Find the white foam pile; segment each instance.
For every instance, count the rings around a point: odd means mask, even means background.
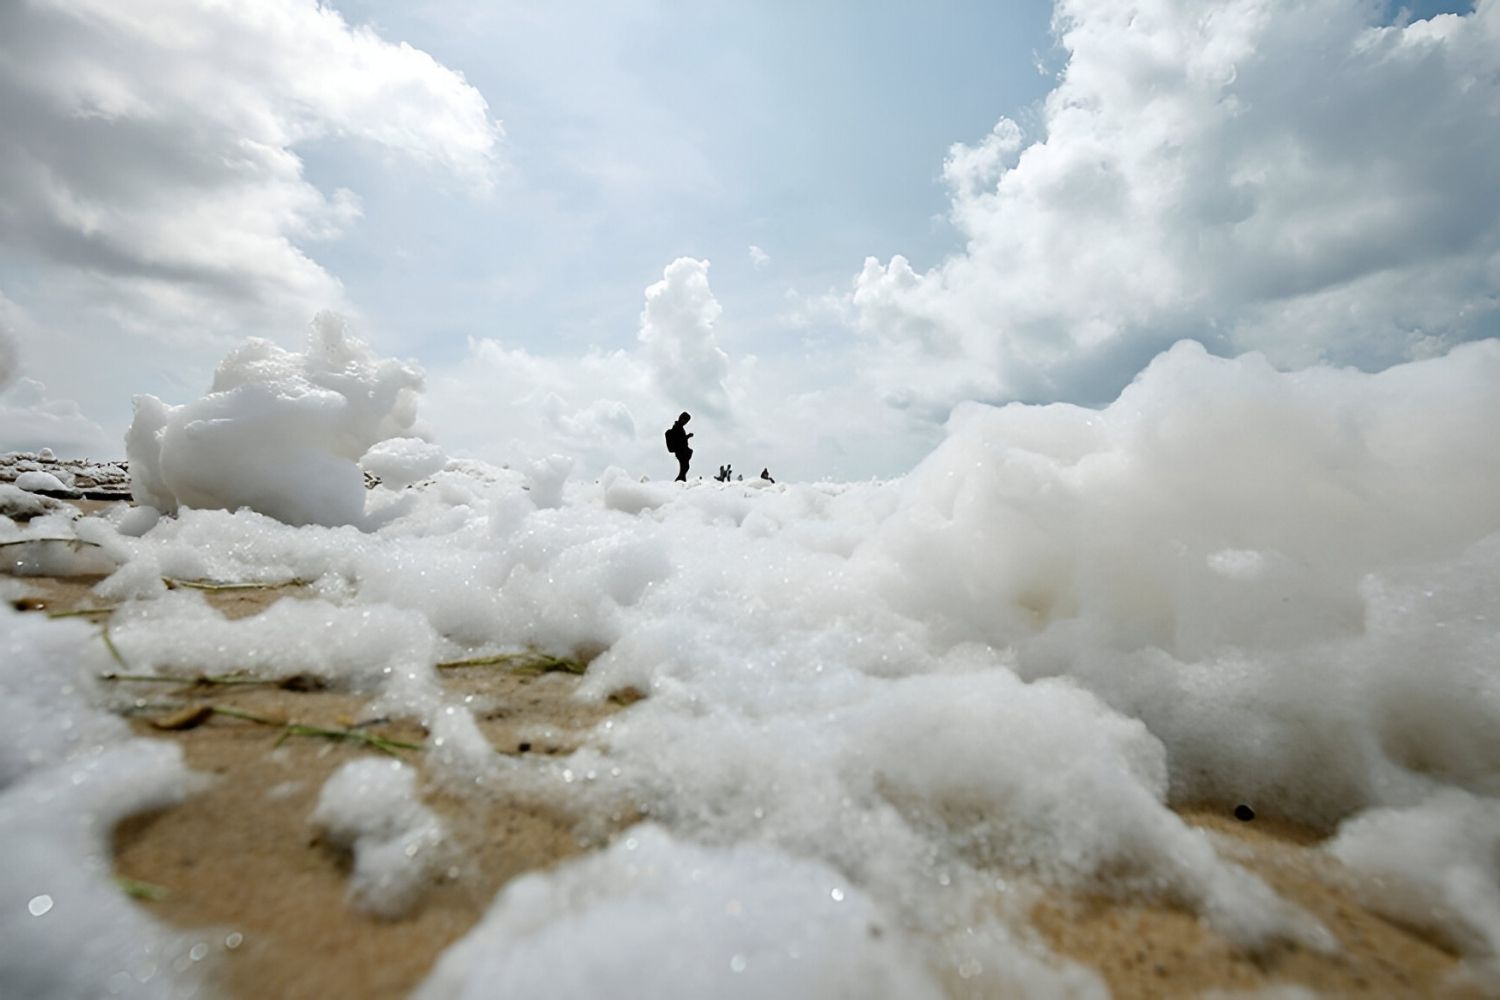
[[[15,479],[15,486],[19,489],[30,492],[52,492],[68,494],[75,492],[70,485],[63,482],[56,475],[44,471],[37,470],[23,472]]]
[[[348,895],[356,907],[383,918],[399,918],[416,902],[440,861],[445,834],[441,820],[417,798],[415,771],[396,760],[362,759],[345,764],[325,783],[311,820],[332,844],[353,852],[353,870]]]
[[[380,442],[370,448],[360,460],[361,467],[389,486],[398,487],[409,485],[434,474],[446,465],[447,457],[438,446],[416,438],[396,438]]]
[[[28,493],[12,486],[0,484],[0,573],[16,576],[89,576],[113,573],[122,560],[114,554],[121,550],[114,540],[117,533],[110,525],[96,521],[80,522],[78,509],[48,497]]]
[[[1456,789],[1446,789],[1411,808],[1371,810],[1346,823],[1328,849],[1347,864],[1372,876],[1361,882],[1357,889],[1369,904],[1399,920],[1432,931],[1463,952],[1479,959],[1481,977],[1490,984],[1500,982],[1500,800],[1475,796]]]
[[[218,366],[208,395],[185,405],[171,406],[148,394],[135,397],[135,417],[126,438],[134,499],[164,512],[190,507],[258,510],[291,524],[348,524],[362,522],[365,495],[359,462],[373,446],[412,430],[421,375],[408,364],[374,358],[366,346],[347,334],[342,319],[328,312],[316,318],[306,351],[298,355],[260,338],[248,341]],[[411,465],[411,456],[394,456],[398,464]]]
[[[195,787],[176,746],[131,738],[123,721],[90,705],[93,676],[108,669],[112,662],[89,628],[78,622],[48,622],[17,614],[4,605],[0,611],[0,839],[5,845],[5,864],[0,866],[0,992],[9,997],[183,997],[201,994],[198,965],[214,951],[207,940],[186,937],[158,926],[126,897],[112,875],[111,833],[115,824],[126,816],[179,801]]]
[[[481,925],[445,955],[416,996],[425,1000],[541,995],[575,997],[615,996],[755,998],[841,996],[919,1000],[943,996],[936,982],[899,937],[884,934],[879,908],[827,866],[748,844],[730,849],[713,849],[675,840],[659,827],[648,824],[634,830],[601,855],[570,866],[554,877],[525,876],[503,891]],[[580,942],[610,942],[595,961],[575,961]]]
[[[1344,830],[1331,852],[1385,887],[1376,905],[1441,927],[1495,989],[1497,883],[1493,831],[1500,784],[1500,472],[1493,450],[1500,414],[1500,341],[1372,375],[1324,368],[1280,374],[1256,356],[1223,361],[1185,343],[1162,355],[1109,408],[969,406],[954,416],[947,441],[902,480],[877,484],[645,483],[623,469],[580,480],[565,459],[516,470],[445,461],[408,441],[411,416],[398,402],[416,377],[334,337],[295,357],[258,345],[233,354],[207,398],[172,410],[147,401],[132,435],[131,469],[144,499],[178,514],[151,525],[97,520],[96,539],[122,566],[101,588],[129,600],[110,627],[132,669],[308,671],[379,696],[383,713],[417,717],[432,729],[421,777],[457,795],[521,786],[598,820],[637,809],[651,818],[601,854],[513,883],[435,970],[424,995],[486,995],[492,984],[582,998],[628,982],[649,996],[870,994],[1101,995],[1098,979],[1049,955],[1025,926],[1034,893],[1053,887],[1179,903],[1250,949],[1285,939],[1335,949],[1329,932],[1217,852],[1170,808],[1202,801]],[[444,693],[432,665],[441,658],[527,646],[563,653],[599,649],[582,689],[591,698],[631,685],[648,694],[564,760],[501,757],[486,746],[466,707]],[[318,600],[280,603],[254,620],[228,623],[196,596],[159,588],[161,575],[229,581],[309,580]],[[11,638],[33,663],[95,663],[99,644],[88,631],[43,624]],[[420,791],[401,786],[357,830],[396,843]],[[56,704],[85,719],[95,692],[79,681]],[[364,497],[357,460],[391,478]],[[12,767],[43,780],[3,727]],[[337,387],[384,387],[379,405]],[[7,696],[35,680],[7,669]],[[245,453],[245,467],[223,465],[219,453]],[[67,754],[107,743],[91,734]],[[36,993],[74,993],[62,979]]]
[[[34,517],[49,513],[56,513],[66,506],[55,499],[28,491],[12,484],[0,483],[0,514],[14,525],[14,520],[28,520]]]

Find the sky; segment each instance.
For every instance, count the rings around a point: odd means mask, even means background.
[[[135,393],[183,404],[208,391],[217,362],[248,336],[300,347],[319,311],[337,310],[379,354],[411,359],[426,371],[421,431],[453,454],[510,464],[561,453],[586,474],[613,464],[658,478],[676,473],[661,433],[681,409],[694,413],[695,473],[768,468],[780,478],[839,480],[903,474],[942,438],[949,413],[960,401],[1106,404],[1160,351],[1185,338],[1226,357],[1256,350],[1284,370],[1325,363],[1374,371],[1500,331],[1500,0],[1402,5],[1371,0],[1076,0],[967,3],[478,2],[115,0],[14,0],[0,9],[0,448],[120,457]]]

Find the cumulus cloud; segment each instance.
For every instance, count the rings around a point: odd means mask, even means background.
[[[708,285],[709,262],[685,257],[674,260],[664,271],[662,280],[647,288],[638,341],[658,386],[667,399],[681,400],[684,407],[701,409],[717,416],[728,416],[730,404],[725,382],[729,372],[729,358],[718,344],[714,328],[723,310]]]
[[[306,246],[343,233],[360,212],[358,196],[348,190],[322,191],[307,180],[297,148],[315,140],[343,140],[400,154],[453,175],[476,192],[490,189],[500,131],[480,94],[459,75],[413,47],[391,44],[312,0],[267,0],[248,5],[172,0],[143,5],[101,0],[31,0],[0,5],[0,214],[0,249],[47,268],[54,286],[70,276],[89,297],[105,296],[117,325],[158,336],[176,323],[186,338],[216,327],[239,331],[300,325],[318,308],[341,300],[339,283],[307,254]]]
[[[123,444],[110,438],[100,425],[84,415],[77,401],[51,398],[44,383],[22,375],[12,386],[0,392],[0,452],[21,451],[35,452],[47,447],[62,456],[108,459],[119,457],[123,452]]]
[[[1376,369],[1500,332],[1494,291],[1500,279],[1500,44],[1500,1],[1480,0],[1473,12],[1408,23],[1378,24],[1379,5],[1358,0],[1133,0],[1059,0],[1053,23],[1068,60],[1033,138],[1006,118],[978,143],[954,145],[943,164],[954,223],[965,249],[929,271],[915,271],[903,257],[868,261],[842,302],[848,321],[879,346],[866,355],[863,374],[893,403],[939,415],[963,398],[1108,400],[1164,346],[1188,336],[1223,354],[1258,349],[1282,367],[1325,361]]]
[[[757,270],[763,270],[769,265],[771,257],[763,248],[753,244],[748,247],[748,255],[752,265]]]
[[[473,339],[461,363],[429,369],[429,387],[421,409],[439,441],[452,452],[517,466],[556,453],[574,458],[578,475],[593,475],[612,465],[655,477],[675,475],[677,462],[665,451],[662,433],[684,407],[694,414],[695,477],[726,463],[748,473],[766,466],[783,479],[849,478],[867,476],[917,458],[935,443],[939,429],[884,406],[861,386],[847,383],[848,356],[839,351],[781,359],[728,355],[717,343],[716,327],[723,311],[708,281],[709,262],[680,257],[665,268],[662,279],[647,288],[636,347],[630,350],[590,351],[580,357],[546,357],[487,338]]]
[[[24,374],[19,344],[22,334],[35,336],[40,332],[32,318],[18,305],[0,293],[0,451],[38,451],[48,447],[61,456],[113,458],[123,450],[120,442],[112,439],[99,424],[85,415],[75,400],[53,398],[43,383]]]

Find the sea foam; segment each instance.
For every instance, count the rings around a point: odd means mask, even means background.
[[[388,484],[330,503],[288,449],[319,440],[317,461],[348,469],[378,441],[410,436],[397,402],[408,376],[366,356],[354,366],[394,392],[346,446],[321,433],[262,438],[257,476],[290,462],[276,488],[301,494],[282,513],[194,509],[193,495],[224,509],[244,502],[239,471],[180,492],[171,481],[173,440],[141,464],[142,499],[175,513],[134,537],[102,520],[95,541],[119,559],[116,643],[142,669],[309,669],[447,734],[462,751],[431,757],[428,780],[491,795],[498,781],[598,818],[634,809],[655,824],[597,855],[506,887],[485,920],[443,959],[426,990],[459,995],[493,981],[529,985],[567,953],[565,995],[619,982],[658,986],[665,956],[684,955],[680,981],[705,994],[766,987],[817,993],[832,978],[874,970],[912,996],[972,975],[979,990],[1088,995],[1101,988],[1092,976],[1046,954],[1024,929],[1034,893],[1061,889],[1184,906],[1250,950],[1285,940],[1331,949],[1329,933],[1185,825],[1174,807],[1238,805],[1340,834],[1331,853],[1392,887],[1378,904],[1401,915],[1421,907],[1481,967],[1495,946],[1483,927],[1497,895],[1489,843],[1464,833],[1500,797],[1500,631],[1500,469],[1491,452],[1500,414],[1500,342],[1485,341],[1374,375],[1329,368],[1280,373],[1256,355],[1221,360],[1188,343],[1160,355],[1110,407],[968,405],[953,416],[945,442],[902,479],[858,484],[649,483],[620,468],[593,477],[562,459],[510,471],[454,459],[404,489]],[[469,709],[448,701],[431,667],[440,658],[528,647],[593,658],[579,696],[599,699],[630,685],[646,695],[568,757],[487,765]],[[306,581],[317,600],[280,603],[246,624],[222,622],[200,600],[147,585],[153,575],[232,581]],[[327,397],[272,408],[328,430]],[[403,444],[377,449],[412,477],[423,449]],[[158,421],[192,438],[194,402]],[[790,961],[799,934],[824,943],[815,960]],[[829,908],[805,887],[838,888],[853,906]],[[51,631],[27,631],[14,641],[43,657]],[[215,400],[203,413],[237,414],[239,405]],[[743,907],[736,921],[718,915],[733,898]]]

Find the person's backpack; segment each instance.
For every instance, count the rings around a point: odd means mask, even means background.
[[[668,452],[675,455],[681,449],[683,438],[683,432],[679,426],[674,425],[666,430],[665,435],[665,439],[666,447]]]

